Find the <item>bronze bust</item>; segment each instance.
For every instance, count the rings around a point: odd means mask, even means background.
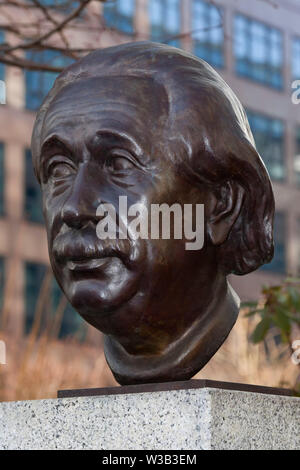
[[[223,343],[235,323],[239,310],[239,299],[227,281],[228,274],[247,274],[273,258],[273,231],[274,199],[269,176],[256,148],[243,107],[225,81],[204,61],[176,48],[149,42],[138,42],[97,50],[67,68],[60,74],[38,112],[32,136],[32,150],[35,173],[41,185],[51,264],[57,280],[71,304],[86,321],[104,333],[104,348],[108,363],[119,384],[146,383],[189,379],[205,365]],[[139,237],[134,236],[98,238],[97,225],[105,216],[98,211],[99,206],[109,204],[116,209],[118,228],[122,222],[118,207],[120,196],[125,196],[129,205],[140,204],[146,209],[158,204],[204,206],[203,245],[201,249],[186,249],[186,237]]]

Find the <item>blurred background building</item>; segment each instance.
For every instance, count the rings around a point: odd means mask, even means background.
[[[242,299],[257,299],[263,284],[276,283],[288,274],[298,274],[300,266],[300,106],[292,103],[292,82],[300,77],[300,5],[298,0],[254,0],[247,2],[240,0],[111,0],[104,4],[93,2],[89,7],[102,14],[107,28],[97,39],[93,39],[93,47],[103,47],[128,41],[149,39],[174,45],[203,58],[217,70],[232,88],[246,108],[253,133],[259,150],[272,178],[276,201],[275,234],[275,255],[273,261],[250,275],[241,277],[232,276],[232,282]],[[49,265],[46,238],[41,209],[41,195],[33,174],[30,151],[30,138],[36,110],[52,85],[56,75],[50,72],[24,71],[15,67],[0,65],[0,79],[6,82],[6,105],[0,105],[0,255],[1,297],[4,311],[10,318],[11,327],[17,336],[30,330],[43,279]],[[68,305],[64,315],[60,335],[64,336],[77,331],[80,320]],[[69,62],[51,51],[31,52],[27,54],[39,54],[45,63],[62,64]],[[49,303],[50,314],[57,308],[61,294],[55,281],[51,280]],[[86,33],[81,33],[80,26],[76,32],[76,41],[86,41]],[[0,33],[0,43],[5,41],[4,32]]]

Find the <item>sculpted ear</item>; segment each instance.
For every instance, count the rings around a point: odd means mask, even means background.
[[[226,240],[240,213],[243,203],[245,191],[239,184],[234,181],[229,181],[220,188],[220,189],[212,191],[208,199],[207,206],[206,221],[207,219],[207,231],[212,243],[215,245],[220,245]]]

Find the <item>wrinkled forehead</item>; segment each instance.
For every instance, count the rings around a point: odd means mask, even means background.
[[[117,76],[119,77],[100,77],[83,79],[65,86],[52,101],[45,116],[41,134],[41,144],[52,133],[67,133],[69,138],[76,139],[88,139],[96,132],[102,128],[115,130],[121,133],[126,133],[131,135],[146,147],[166,123],[168,116],[168,99],[164,87],[150,78],[128,77]]]

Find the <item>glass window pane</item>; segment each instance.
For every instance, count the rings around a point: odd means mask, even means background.
[[[134,20],[135,4],[135,0],[108,0],[103,6],[103,13],[105,21],[107,26],[111,28],[115,28],[127,34],[132,34],[134,31]]]
[[[26,219],[32,222],[40,223],[44,223],[42,208],[42,199],[41,190],[39,185],[34,174],[31,155],[31,151],[27,148],[25,151],[25,187],[24,210],[24,214]]]
[[[134,11],[134,2],[131,0],[122,0],[118,2],[119,7],[119,11],[120,13],[128,16],[133,15]]]
[[[224,67],[224,53],[223,49],[224,39],[224,33],[222,23],[222,10],[214,5],[201,0],[194,0],[192,4],[192,9],[191,13],[192,17],[192,35],[194,47],[194,54],[205,60],[212,65],[216,67]]]
[[[5,177],[4,158],[4,145],[1,141],[0,144],[0,216],[3,216],[5,212],[5,204],[4,187]]]
[[[60,322],[58,326],[57,334],[59,338],[63,338],[67,337],[71,335],[76,337],[81,340],[85,338],[84,337],[86,332],[86,325],[82,318],[73,308],[69,302],[67,302],[67,306],[64,310],[63,315]],[[52,296],[52,315],[53,319],[59,315],[59,311],[58,311],[63,294],[60,288],[55,279],[53,279],[51,294]]]
[[[52,278],[49,291],[47,294],[47,298],[43,306],[41,325],[41,329],[50,328],[53,334],[54,325],[55,323],[57,337],[61,338],[71,335],[76,335],[78,339],[84,339],[84,335],[86,328],[82,319],[76,311],[75,311],[68,302],[66,307],[62,313],[62,317],[58,318],[59,313],[58,309],[62,295],[62,292],[54,278]],[[29,333],[33,325],[36,313],[37,302],[39,298],[41,290],[47,271],[47,266],[38,263],[26,262],[25,265],[25,304],[26,310],[25,329],[26,333]]]
[[[159,0],[151,0],[149,4],[149,15],[151,20],[151,24],[159,24],[163,14],[163,9],[162,2]]]
[[[0,63],[0,80],[4,80],[5,78],[5,67],[3,63]],[[5,39],[5,37],[4,32],[0,30],[0,44],[3,44]]]
[[[236,73],[240,75],[277,89],[282,89],[283,85],[283,54],[282,33],[275,28],[270,27],[261,22],[250,19],[240,15],[236,15],[234,21],[234,45],[235,65]]]
[[[300,79],[300,38],[294,38],[292,42],[292,76],[293,80],[297,80]]]
[[[0,309],[2,308],[3,304],[3,300],[5,281],[5,261],[3,257],[0,257]],[[1,318],[1,313],[0,316]]]
[[[300,187],[300,128],[299,126],[296,130],[296,143],[295,141],[296,147],[296,152],[294,160],[294,168],[296,180],[297,183]]]
[[[256,143],[257,149],[265,163],[272,179],[278,181],[283,181],[285,177],[284,145],[285,137],[285,129],[284,124],[281,120],[272,118],[247,110],[247,113],[252,132]]]
[[[180,20],[179,22],[180,17],[179,10],[180,6],[178,1],[176,0],[169,0],[169,5],[165,19],[165,26],[167,30],[175,35],[180,33]]]
[[[45,265],[34,263],[25,263],[25,327],[25,332],[29,333],[33,325],[34,321],[37,302],[42,284],[44,277],[46,273],[46,269]]]
[[[176,47],[180,47],[180,39],[174,38],[180,34],[181,26],[181,21],[180,0],[149,0],[148,6],[149,10],[150,28],[150,37],[152,41],[162,42],[167,43]]]
[[[298,249],[298,258],[297,275],[300,276],[300,218],[298,218],[297,223],[297,233]]]
[[[53,85],[58,74],[49,72],[26,70],[25,73],[26,95],[26,108],[34,111],[38,109],[50,89]],[[40,63],[50,64],[54,66],[65,67],[73,61],[70,58],[62,56],[58,51],[48,50],[44,51],[28,51],[26,55],[27,60],[29,60]]]

